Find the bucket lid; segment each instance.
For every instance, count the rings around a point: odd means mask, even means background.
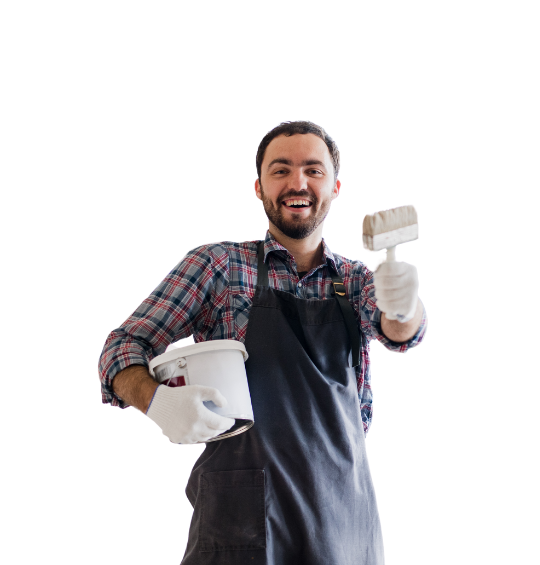
[[[173,349],[155,357],[149,364],[149,373],[154,376],[153,369],[160,365],[174,360],[179,358],[211,351],[226,350],[240,350],[243,356],[244,362],[249,358],[246,350],[244,344],[236,340],[213,340],[199,343],[179,348]]]

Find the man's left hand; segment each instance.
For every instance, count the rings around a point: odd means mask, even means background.
[[[418,276],[416,267],[410,264],[403,262],[390,261],[382,263],[378,268],[374,274],[374,283],[377,306],[381,312],[384,312],[388,320],[397,320],[402,323],[408,322],[414,317],[417,309],[418,295]]]

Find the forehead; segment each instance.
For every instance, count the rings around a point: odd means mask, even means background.
[[[277,158],[286,158],[295,162],[310,159],[318,159],[332,166],[330,153],[326,144],[322,139],[314,134],[296,134],[291,136],[280,135],[273,139],[268,146],[265,153],[263,164],[268,163]]]

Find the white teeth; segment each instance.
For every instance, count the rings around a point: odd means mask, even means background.
[[[310,202],[306,200],[295,200],[286,202],[287,207],[288,206],[301,205],[309,206],[310,204]]]

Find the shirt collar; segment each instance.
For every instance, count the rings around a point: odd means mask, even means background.
[[[289,260],[294,259],[287,249],[275,240],[275,239],[268,229],[264,243],[264,261],[267,262],[267,256],[270,252],[274,252]],[[337,273],[338,271],[339,261],[333,254],[325,242],[323,237],[322,239],[323,251],[323,265],[326,264],[330,265]]]

